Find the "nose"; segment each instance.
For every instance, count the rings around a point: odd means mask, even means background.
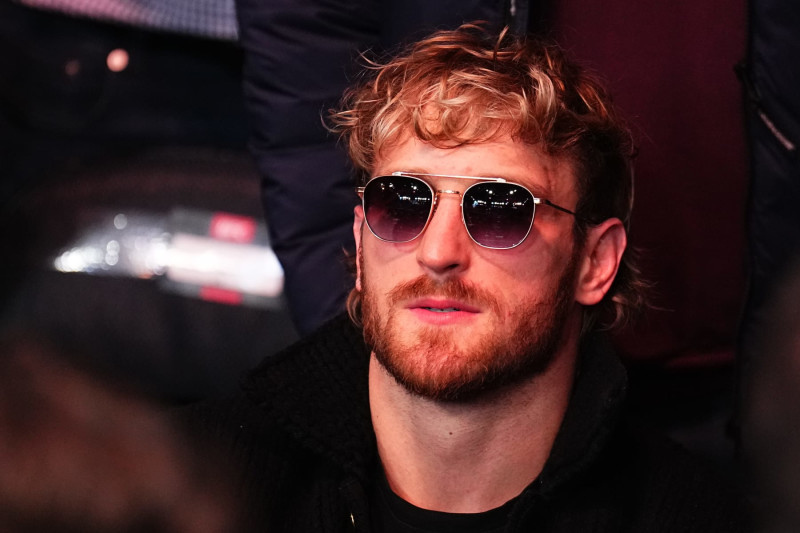
[[[420,237],[421,241],[417,249],[417,261],[432,279],[443,280],[448,277],[460,274],[468,267],[471,253],[472,241],[467,232],[462,220],[460,203],[461,195],[448,192],[439,192],[437,204],[425,230]]]

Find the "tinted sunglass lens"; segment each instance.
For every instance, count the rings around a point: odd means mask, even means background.
[[[491,248],[503,249],[512,248],[522,243],[529,233],[533,220],[535,208],[534,197],[524,188],[510,183],[480,183],[469,188],[464,195],[463,215],[465,224],[472,238],[480,245]]]
[[[364,201],[365,217],[370,230],[381,239],[392,242],[406,242],[414,239],[423,231],[428,219],[433,201],[432,190],[420,179],[398,176],[385,176],[376,178],[369,182],[364,191]]]

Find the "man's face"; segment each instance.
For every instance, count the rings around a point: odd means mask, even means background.
[[[364,225],[362,208],[357,206],[354,230],[358,248],[358,290],[362,290],[362,306],[365,336],[379,362],[409,391],[431,399],[457,401],[465,400],[540,373],[546,368],[563,343],[566,330],[575,335],[580,312],[574,298],[576,274],[581,254],[573,239],[573,216],[545,206],[537,206],[535,221],[527,239],[516,248],[501,250],[486,249],[471,241],[462,221],[459,195],[441,193],[436,210],[423,234],[408,243],[381,242]],[[374,175],[385,175],[397,171],[447,175],[500,177],[525,185],[533,194],[570,209],[576,205],[575,179],[569,164],[545,156],[532,147],[506,138],[495,142],[442,149],[409,137],[383,154],[376,164]],[[435,190],[463,190],[473,182],[439,177],[429,179]]]

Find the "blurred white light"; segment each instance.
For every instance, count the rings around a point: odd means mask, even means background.
[[[127,218],[125,214],[120,213],[115,216],[113,220],[114,227],[119,230],[124,230],[127,226],[128,222]]]

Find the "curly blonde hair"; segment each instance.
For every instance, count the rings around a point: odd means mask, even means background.
[[[570,161],[576,173],[579,199],[574,230],[577,242],[583,242],[588,226],[616,216],[628,227],[633,201],[633,140],[629,129],[616,111],[604,86],[565,54],[557,45],[530,38],[518,38],[506,30],[495,36],[485,30],[479,22],[450,31],[441,31],[409,47],[405,52],[385,62],[369,61],[361,80],[346,92],[338,109],[330,111],[329,127],[343,139],[362,185],[370,177],[376,158],[410,132],[421,140],[443,148],[487,142],[506,135],[541,149],[546,154]],[[586,310],[583,330],[592,329],[599,323],[611,328],[622,325],[644,305],[644,284],[630,248],[625,252],[612,288],[601,303]],[[348,310],[356,321],[360,313],[360,294],[354,290],[348,299]]]

